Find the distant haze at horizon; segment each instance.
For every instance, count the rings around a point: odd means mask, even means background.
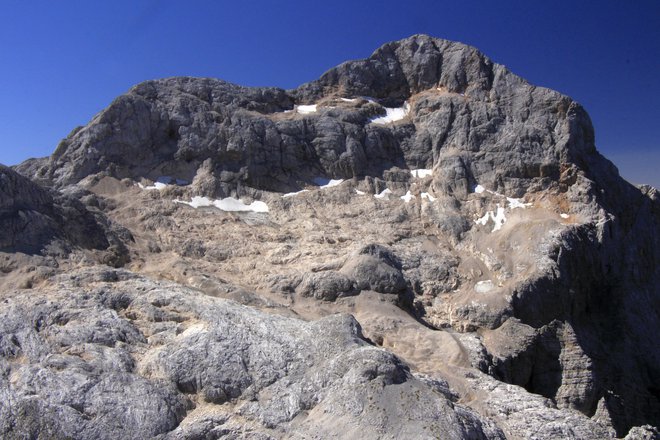
[[[208,76],[250,86],[275,86],[289,89],[319,77],[324,71],[346,60],[368,57],[378,46],[419,32],[472,45],[491,58],[534,84],[558,90],[580,102],[590,114],[596,131],[596,144],[600,152],[614,162],[626,180],[660,186],[660,110],[656,100],[660,95],[660,2],[637,1],[634,8],[615,0],[586,5],[563,0],[549,4],[528,4],[514,0],[487,4],[478,1],[454,2],[409,1],[405,8],[398,2],[310,4],[296,1],[277,6],[261,0],[242,5],[220,2],[199,2],[195,7],[152,1],[118,1],[111,4],[43,5],[38,11],[31,5],[12,1],[6,8],[0,34],[3,50],[0,103],[0,163],[12,165],[29,158],[51,155],[60,140],[78,125],[84,125],[116,97],[141,81],[171,76]]]
[[[645,184],[651,185],[660,190],[660,151],[656,150],[635,150],[633,154],[627,154],[624,152],[607,153],[600,151],[604,156],[614,163],[622,177],[631,183],[636,185]]]

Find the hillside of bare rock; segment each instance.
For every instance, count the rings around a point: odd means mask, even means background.
[[[630,185],[596,149],[594,132],[586,111],[568,96],[530,84],[470,46],[420,35],[382,46],[366,59],[344,63],[298,89],[248,88],[209,78],[172,78],[143,82],[119,97],[83,127],[75,128],[50,156],[0,170],[0,394],[0,430],[3,438],[273,438],[657,439],[660,422],[660,236],[660,201],[656,188]]]

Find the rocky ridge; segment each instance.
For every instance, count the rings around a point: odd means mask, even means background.
[[[346,62],[298,89],[247,88],[212,79],[172,78],[139,84],[61,142],[51,158],[30,160],[2,174],[1,205],[10,233],[1,237],[4,248],[1,362],[4,402],[0,407],[0,422],[5,436],[130,438],[135,435],[174,438],[323,438],[343,435],[365,438],[564,438],[653,437],[660,418],[660,360],[654,337],[660,327],[660,204],[655,188],[632,186],[619,177],[615,167],[597,152],[590,118],[578,103],[556,92],[528,84],[472,47],[419,35],[381,46],[369,59]],[[52,237],[63,251],[53,253]],[[102,264],[125,267],[113,271]]]

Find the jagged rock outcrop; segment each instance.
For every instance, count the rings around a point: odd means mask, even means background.
[[[561,168],[596,154],[593,144],[593,131],[588,117],[578,104],[557,92],[532,86],[469,46],[422,36],[384,45],[367,60],[347,62],[323,75],[321,79],[288,92],[277,89],[246,88],[211,79],[173,78],[142,83],[117,99],[86,126],[74,130],[59,146],[46,165],[25,164],[34,177],[63,185],[73,183],[102,170],[118,177],[156,177],[170,174],[191,181],[202,163],[210,159],[216,182],[215,195],[228,195],[240,190],[240,186],[272,190],[290,190],[318,175],[341,178],[379,174],[393,166],[416,168],[439,167],[433,186],[439,191],[464,197],[477,182],[508,195],[520,196],[528,190],[561,183],[560,172],[569,173]],[[369,123],[371,118],[385,112],[383,106],[400,106],[407,100],[411,108],[405,122],[391,128]],[[317,104],[315,112],[288,112],[297,104]],[[489,160],[480,160],[486,153]]]
[[[174,284],[153,282],[124,271],[96,270],[69,273],[54,280],[45,302],[39,297],[17,296],[5,301],[0,317],[0,382],[1,386],[0,417],[3,438],[172,438],[277,438],[290,431],[292,438],[343,436],[378,439],[383,433],[400,438],[505,438],[496,426],[413,376],[401,361],[386,350],[368,345],[362,338],[358,321],[347,315],[336,315],[309,323],[297,319],[274,316],[225,300],[212,298]]]
[[[660,329],[660,204],[656,188],[632,186],[619,177],[615,167],[597,152],[592,125],[582,106],[560,93],[531,85],[469,46],[419,35],[382,46],[365,60],[350,61],[293,90],[243,87],[212,79],[172,78],[140,83],[62,141],[51,158],[30,160],[0,175],[11,184],[0,196],[11,230],[24,227],[30,234],[1,236],[5,255],[28,246],[40,251],[53,237],[70,247],[99,249],[125,242],[127,272],[79,269],[96,263],[55,253],[56,261],[29,293],[7,289],[11,301],[0,308],[6,316],[0,354],[5,392],[21,409],[5,405],[0,416],[5,435],[103,437],[105,429],[121,438],[131,429],[140,435],[173,438],[257,437],[348,437],[551,438],[645,437],[660,424],[660,354],[654,337]],[[34,269],[3,265],[8,278]],[[124,390],[140,389],[146,403],[138,405]],[[40,390],[19,377],[43,376]],[[338,312],[354,315],[359,324],[349,318],[328,317]],[[48,192],[26,178],[56,188]],[[57,292],[65,292],[82,305],[76,305]],[[33,315],[43,308],[41,325]],[[170,280],[165,285],[142,277]],[[128,409],[115,416],[110,407]],[[70,279],[60,273],[77,270]]]
[[[0,220],[2,224],[0,231],[0,252],[20,252],[30,254],[66,254],[73,247],[95,250],[108,251],[102,257],[103,262],[116,266],[122,266],[128,257],[122,238],[130,239],[130,233],[113,227],[103,214],[91,212],[80,202],[80,198],[88,197],[88,202],[93,203],[95,197],[91,194],[80,194],[70,195],[49,191],[7,167],[0,165]]]

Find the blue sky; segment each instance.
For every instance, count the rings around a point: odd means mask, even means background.
[[[215,77],[250,86],[268,85],[291,88],[318,77],[326,70],[346,60],[366,57],[382,43],[421,33],[471,44],[532,83],[561,91],[583,104],[593,119],[598,149],[616,163],[624,176],[634,183],[660,183],[660,0],[549,1],[424,1],[420,0],[396,1],[192,1],[116,0],[112,2],[69,1],[24,1],[2,0],[0,13],[0,163],[15,164],[29,157],[49,155],[73,127],[85,124],[117,96],[143,80],[180,75]]]

